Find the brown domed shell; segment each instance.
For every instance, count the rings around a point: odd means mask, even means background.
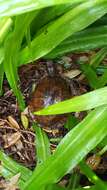
[[[46,76],[48,77],[43,78],[38,84],[35,90],[29,103],[29,107],[32,112],[37,111],[44,108],[48,106],[59,102],[67,99],[71,97],[70,89],[65,80],[59,76],[52,77],[48,76],[50,77]],[[48,127],[49,126],[54,126],[58,125],[59,126],[63,126],[63,125],[66,121],[66,115],[53,115],[51,116],[35,116],[36,121],[42,126]]]

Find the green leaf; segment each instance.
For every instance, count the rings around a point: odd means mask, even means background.
[[[0,44],[2,44],[5,38],[9,32],[11,27],[13,23],[12,19],[11,18],[7,18],[3,17],[5,18],[0,18]]]
[[[55,184],[53,185],[46,186],[48,187],[44,190],[86,190],[84,188],[78,188],[74,189],[61,187],[61,186]],[[89,188],[87,190],[96,190],[93,188]]]
[[[15,175],[17,175],[11,172],[6,168],[4,166],[0,165],[0,172],[1,176],[8,180],[9,180]],[[21,188],[19,189],[23,188],[24,184],[24,181],[20,178],[18,182],[18,186]]]
[[[0,159],[2,168],[1,166],[0,170],[0,174],[1,172],[4,173],[4,177],[8,177],[8,175],[6,174],[16,175],[17,173],[21,173],[21,180],[25,181],[26,183],[26,179],[27,181],[32,174],[32,171],[31,171],[27,168],[23,166],[20,164],[19,164],[13,160],[0,150]],[[6,173],[3,172],[4,168],[7,173]]]
[[[81,170],[88,178],[91,182],[95,184],[97,189],[99,190],[103,189],[106,190],[107,189],[107,185],[104,183],[103,182],[91,169],[84,161],[81,161],[79,164],[79,166]]]
[[[102,65],[98,66],[96,70],[98,74],[101,74],[99,75],[104,74],[105,70],[107,70],[107,66],[105,65]]]
[[[4,51],[3,47],[1,48],[0,49],[0,97],[2,94],[2,88],[4,75],[4,70],[3,63],[4,55]]]
[[[106,25],[104,26],[100,26],[96,27],[88,28],[82,31],[70,36],[70,37],[65,40],[54,49],[48,54],[44,57],[47,58],[54,58],[62,55],[66,53],[75,52],[87,51],[88,50],[97,48],[101,48],[105,46],[107,46],[107,27]],[[98,57],[99,59],[99,56]]]
[[[107,54],[107,47],[104,48],[99,51],[94,55],[91,57],[90,65],[94,68],[98,67],[99,65],[103,60]]]
[[[19,77],[17,72],[18,58],[18,53],[24,36],[27,29],[29,25],[32,21],[36,15],[38,13],[34,12],[30,13],[32,14],[27,14],[19,16],[17,16],[15,23],[15,27],[13,33],[9,37],[6,42],[5,45],[5,53],[4,68],[6,76],[10,85],[13,90],[15,95],[16,95],[21,111],[22,110],[24,109],[25,105],[22,94],[21,93],[19,87],[18,89],[18,85]],[[22,31],[22,27],[23,25],[23,29]]]
[[[85,75],[88,80],[91,87],[95,89],[98,88],[103,87],[107,82],[107,70],[105,70],[103,75],[101,77],[97,77],[97,75],[95,70],[96,66],[97,68],[101,62],[101,60],[102,62],[107,53],[107,47],[106,47],[102,49],[91,58],[90,64],[81,64],[81,68],[83,71]]]
[[[107,84],[107,71],[106,68],[102,76],[100,77],[99,78],[100,85],[103,86]]]
[[[71,0],[57,0],[59,1],[55,0],[54,1],[52,0],[34,0],[36,1],[32,0],[18,0],[20,1],[14,0],[1,0],[0,3],[0,16],[8,16],[20,14],[31,11],[38,9],[47,7],[52,6],[58,5],[62,4],[71,3]],[[85,0],[73,0],[72,3],[73,4],[87,1]]]
[[[2,90],[3,82],[4,74],[4,70],[3,63],[1,63],[0,66],[0,97],[2,95],[3,91]]]
[[[80,188],[72,189],[66,188],[56,185],[51,185],[47,187],[46,190],[84,190],[86,189],[84,188]],[[94,186],[92,187],[90,187],[85,190],[95,190],[96,190]]]
[[[69,116],[66,123],[65,123],[64,127],[69,130],[70,130],[74,127],[76,126],[74,125],[77,125],[79,121],[78,120],[75,116],[71,115],[69,115]]]
[[[16,48],[14,43],[12,43],[13,39],[11,35],[11,38],[8,39],[8,41],[6,41],[5,47],[5,51],[4,66],[4,70],[8,81],[10,85],[14,92],[15,96],[16,96],[20,106],[20,109],[23,110],[25,106],[23,99],[23,97],[18,87],[18,82],[17,82],[19,79],[16,68],[17,68],[17,57],[14,61],[14,56],[18,54],[16,54],[16,49],[14,48]],[[10,42],[11,44],[11,49],[10,46]]]
[[[97,88],[101,87],[101,86],[96,73],[95,71],[91,66],[91,65],[84,63],[86,64],[81,64],[81,68],[86,77],[87,78],[91,88],[93,89],[97,89]]]
[[[72,190],[77,189],[75,188],[81,186],[79,185],[80,181],[80,173],[78,172],[73,171],[71,176],[70,177],[67,187],[67,189],[71,189]]]
[[[55,104],[43,109],[44,110],[41,110],[34,113],[37,115],[47,115],[60,114],[72,112],[76,112],[88,110],[92,109],[96,107],[98,107],[102,105],[106,105],[107,103],[107,87],[103,87],[105,88],[101,88],[90,92],[83,95],[72,98],[68,100],[63,101]]]
[[[38,15],[37,16],[33,21],[31,24],[31,31],[33,37],[39,29],[49,22],[64,14],[66,12],[70,10],[71,10],[71,7],[72,9],[74,5],[72,4],[74,2],[70,2],[72,3],[61,5],[63,4],[57,6],[47,7],[43,9],[40,10]]]
[[[63,187],[59,187],[61,186],[55,184],[53,185],[48,185],[45,190],[69,190]]]
[[[4,54],[3,43],[9,32],[11,28],[13,22],[11,18],[1,18],[0,21],[0,46],[2,43],[2,47],[0,47],[0,97],[2,94],[2,89],[4,74],[4,69],[3,64]]]
[[[52,22],[51,22],[42,28],[41,29],[37,34],[37,36],[33,39],[31,43],[32,59],[35,60],[47,54],[48,53],[62,42],[62,41],[76,32],[77,32],[85,28],[91,24],[104,15],[107,11],[107,4],[105,0],[98,0],[94,1],[89,1],[85,3],[83,3],[75,8],[67,12],[63,15],[58,18]],[[20,57],[19,65],[31,62],[29,48],[27,47],[23,49],[19,57]]]
[[[53,155],[46,160],[37,170],[33,172],[33,174],[29,180],[26,184],[24,188],[24,190],[40,189],[41,186],[44,185],[58,182],[60,179],[80,162],[88,152],[94,148],[98,143],[102,141],[102,140],[107,134],[107,107],[100,107],[93,111],[81,122],[66,135],[58,146],[56,150]]]
[[[39,127],[35,124],[34,123],[33,127],[35,131],[36,135],[35,144],[36,150],[36,154],[37,164],[39,165],[43,163],[43,162],[47,160],[47,159],[50,155],[51,154],[50,151],[50,143],[48,138],[45,132]]]

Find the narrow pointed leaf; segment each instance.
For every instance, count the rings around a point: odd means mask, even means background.
[[[43,163],[50,155],[51,154],[50,151],[50,143],[48,138],[44,131],[39,127],[35,125],[33,125],[33,127],[35,131],[36,135],[35,144],[36,150],[36,154],[37,160],[36,160],[38,164],[38,165]]]
[[[7,174],[5,173],[3,174],[7,175],[10,173],[12,176],[12,174],[15,175],[18,173],[21,173],[21,179],[24,181],[28,180],[31,175],[32,175],[32,171],[25,167],[20,164],[19,164],[13,160],[0,150],[0,159],[2,167],[1,172],[3,172],[2,170],[4,166],[5,171],[8,170],[8,173]]]
[[[18,85],[19,77],[17,72],[18,58],[18,53],[20,49],[23,38],[25,33],[27,29],[27,28],[34,18],[35,17],[37,13],[34,12],[30,14],[29,13],[17,17],[15,23],[15,27],[13,33],[10,35],[5,44],[5,53],[4,68],[6,75],[7,78],[10,85],[13,90],[15,95],[16,95],[21,111],[22,110],[24,109],[25,105],[23,98],[23,97],[19,88],[18,89]],[[23,31],[22,28],[22,24],[23,26]]]
[[[66,135],[58,146],[54,154],[45,161],[38,169],[33,172],[33,174],[29,180],[26,184],[24,188],[24,190],[40,189],[41,186],[44,185],[58,182],[61,178],[80,162],[87,153],[95,147],[98,143],[102,141],[102,140],[107,134],[107,107],[100,107],[93,111],[81,122]]]
[[[0,16],[8,16],[20,14],[26,12],[32,11],[37,9],[44,8],[49,6],[53,6],[62,4],[71,3],[71,0],[58,0],[60,1],[54,0],[55,1],[51,0],[41,0],[43,1],[37,0],[17,0],[19,1],[13,0],[1,0],[0,3]],[[72,3],[72,4],[84,2],[87,0],[73,0]]]
[[[94,1],[89,1],[85,3],[83,3],[75,8],[70,10],[60,17],[54,21],[48,24],[42,28],[41,29],[37,34],[37,36],[32,40],[31,45],[32,56],[32,60],[35,60],[47,54],[48,53],[57,46],[64,40],[68,37],[77,32],[85,28],[91,24],[104,15],[107,11],[107,4],[105,0],[98,0]],[[30,56],[31,53],[30,52],[28,47],[27,47],[21,52],[20,57],[20,63],[18,64],[23,64],[28,63],[31,61]]]
[[[92,57],[90,63],[90,65],[94,68],[98,67],[103,60],[107,54],[107,47],[106,47],[104,48],[103,48],[94,55]]]
[[[98,82],[98,78],[97,75],[95,71],[91,66],[90,64],[81,64],[81,69],[88,80],[89,84],[92,89],[96,89],[101,87],[100,82],[99,80]]]
[[[105,190],[107,189],[107,185],[96,175],[94,171],[92,171],[92,169],[83,161],[82,160],[79,164],[79,166],[81,170],[93,184],[95,184],[98,190],[104,189]]]
[[[4,54],[4,50],[2,46],[0,49],[0,97],[2,94],[2,88],[4,75],[4,69],[3,64]]]
[[[0,21],[0,43],[1,45],[4,40],[7,34],[8,34],[13,22],[11,18],[9,18],[3,17],[5,18],[1,18]]]
[[[106,105],[107,103],[107,87],[103,87],[105,88],[101,88],[97,90],[92,91],[83,95],[72,98],[68,100],[63,101],[59,103],[52,105],[42,110],[35,112],[36,115],[46,115],[59,114],[72,112],[76,112],[88,110],[92,109],[96,107],[98,107],[102,105]]]
[[[98,48],[103,48],[101,47],[107,46],[107,27],[105,24],[104,26],[100,26],[89,28],[86,29],[80,32],[76,33],[65,40],[54,49],[48,54],[44,57],[47,58],[54,58],[62,55],[68,53],[74,52],[78,52],[90,50]],[[99,54],[98,57],[99,59]]]

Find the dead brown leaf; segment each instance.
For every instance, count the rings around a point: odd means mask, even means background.
[[[11,133],[13,134],[9,133],[5,135],[3,135],[3,138],[5,143],[4,148],[7,148],[15,144],[16,144],[16,142],[20,139],[21,135],[21,133],[19,132],[14,132],[16,133]]]
[[[14,127],[12,128],[20,129],[20,127],[16,120],[11,116],[8,116],[8,119],[10,126]]]

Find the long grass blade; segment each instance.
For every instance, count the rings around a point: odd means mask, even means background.
[[[62,41],[76,32],[77,32],[85,28],[91,24],[104,15],[107,11],[107,3],[104,1],[106,0],[98,0],[94,1],[89,1],[80,5],[73,9],[69,11],[54,21],[48,24],[42,28],[41,29],[37,34],[37,36],[33,39],[31,43],[32,59],[35,60],[47,54],[48,53],[62,42]],[[20,59],[20,64],[23,64],[28,63],[32,60],[30,60],[30,55],[29,48],[27,47],[21,52]]]
[[[25,105],[22,94],[21,93],[19,87],[18,89],[18,85],[19,77],[17,72],[18,58],[18,53],[21,46],[22,41],[26,31],[29,25],[32,21],[36,15],[37,13],[34,12],[30,14],[29,13],[24,15],[19,16],[16,18],[14,31],[13,32],[9,38],[7,40],[5,46],[5,54],[4,67],[6,75],[7,78],[10,85],[13,90],[15,95],[16,95],[21,111],[22,110],[24,109]],[[23,29],[22,31],[22,27],[23,25]]]
[[[25,167],[19,164],[10,158],[4,153],[0,150],[0,155],[1,167],[2,165],[0,172],[1,172],[3,173],[2,169],[4,168],[6,172],[6,170],[8,170],[7,172],[9,173],[5,173],[4,172],[5,177],[9,177],[8,176],[7,174],[16,175],[17,173],[21,173],[21,179],[24,181],[28,180],[31,175],[32,175],[32,171]]]
[[[89,84],[92,89],[96,89],[100,87],[101,87],[100,84],[99,80],[98,79],[97,75],[95,71],[91,66],[90,64],[81,64],[81,69],[88,80]]]
[[[103,105],[107,105],[107,87],[103,87],[105,88],[101,88],[97,90],[92,91],[83,95],[72,98],[68,100],[63,101],[59,103],[52,105],[42,110],[35,112],[36,115],[47,115],[60,114],[72,112],[76,112],[88,110],[92,109],[96,107],[102,106]]]
[[[4,56],[4,51],[3,47],[1,48],[0,49],[0,97],[2,94],[2,88],[3,84],[4,72],[3,62]]]
[[[78,52],[90,50],[98,48],[101,48],[107,46],[107,26],[105,25],[103,26],[99,26],[86,29],[73,35],[67,39],[65,40],[58,46],[48,54],[45,57],[49,59],[50,58],[54,58],[63,55],[67,53],[74,52]]]
[[[11,178],[17,174],[20,173],[20,177],[18,183],[18,187],[19,185],[20,189],[23,189],[24,186],[29,177],[32,175],[32,171],[25,167],[19,164],[13,160],[0,150],[0,163],[1,161],[0,166],[0,175],[2,175],[5,179],[10,180],[10,178]]]
[[[104,189],[105,190],[107,189],[107,185],[104,183],[103,182],[91,169],[88,165],[85,165],[87,164],[83,161],[82,160],[79,164],[81,170],[88,178],[91,182],[95,184],[98,190]]]
[[[35,131],[36,135],[35,143],[36,151],[36,160],[38,165],[39,165],[46,161],[48,157],[49,157],[51,153],[50,152],[50,143],[48,138],[44,131],[39,127],[35,124],[34,123],[33,127]]]
[[[102,141],[102,140],[107,134],[107,129],[106,131],[107,125],[107,109],[106,107],[102,107],[98,109],[93,111],[80,123],[74,128],[66,135],[58,146],[54,154],[46,160],[44,164],[41,165],[33,174],[29,180],[26,184],[24,188],[24,190],[40,189],[41,186],[44,185],[58,182],[61,178],[63,176],[70,171],[71,171],[72,168],[76,166],[76,164],[80,162],[87,153],[95,147],[98,143]]]
[[[103,86],[107,84],[107,71],[106,69],[101,77],[99,77],[99,82],[101,86]]]
[[[0,45],[2,45],[2,47],[0,47],[0,97],[2,94],[2,89],[4,74],[4,69],[3,65],[4,53],[3,43],[5,39],[9,33],[11,29],[11,27],[13,23],[12,19],[10,18],[1,18],[0,21]]]
[[[90,65],[94,68],[98,67],[103,60],[107,54],[107,47],[103,48],[94,55],[91,57]]]
[[[85,2],[87,0],[73,0],[71,3],[71,0],[58,0],[60,1],[54,0],[55,1],[51,0],[47,0],[41,1],[37,0],[33,1],[35,0],[17,0],[19,1],[13,0],[1,0],[0,3],[0,16],[10,16],[20,14],[31,11],[47,7],[52,6],[63,4],[70,3],[74,4],[77,3]]]
[[[0,19],[0,44],[2,44],[5,38],[9,32],[13,23],[12,19],[10,18],[4,18],[6,17]]]
[[[66,12],[72,9],[74,6],[72,3],[72,1],[70,5],[70,3],[68,4],[64,4],[64,5],[62,4],[57,6],[47,7],[43,9],[40,10],[38,15],[33,21],[31,25],[31,28],[32,36],[34,36],[40,28],[47,24],[48,24],[48,22],[52,21],[62,15]]]

